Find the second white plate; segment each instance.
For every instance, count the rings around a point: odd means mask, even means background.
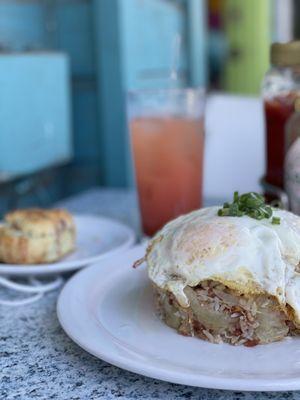
[[[31,265],[18,265],[0,264],[0,275],[24,276],[35,275],[49,275],[61,273],[77,269],[96,262],[108,256],[128,249],[135,241],[135,235],[132,229],[116,221],[104,217],[88,215],[74,215],[77,233],[77,237],[76,250],[71,254],[67,256],[63,259],[57,262],[49,264]]]
[[[274,391],[300,390],[300,338],[290,338],[281,342],[249,348],[224,344],[216,345],[194,338],[181,336],[158,319],[154,310],[151,288],[144,265],[135,270],[131,268],[134,261],[143,256],[145,250],[143,246],[138,246],[124,253],[102,261],[78,273],[67,283],[60,295],[57,308],[59,320],[66,333],[79,345],[92,354],[116,366],[147,376],[172,382],[202,387],[235,390]]]

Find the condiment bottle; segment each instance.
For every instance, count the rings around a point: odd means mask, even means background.
[[[286,122],[293,112],[295,99],[300,92],[300,41],[285,43],[274,43],[271,47],[271,67],[264,77],[262,88],[262,92],[264,103],[266,131],[266,152],[267,150],[266,174],[265,179],[267,183],[282,189],[284,185],[285,132],[285,126]]]
[[[295,111],[292,115],[288,120],[286,124],[285,135],[285,152],[286,152],[284,168],[284,187],[289,199],[289,209],[300,216],[300,97],[295,100]]]

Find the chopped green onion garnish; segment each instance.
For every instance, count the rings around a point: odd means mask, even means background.
[[[251,192],[243,194],[239,196],[237,190],[234,194],[232,203],[227,202],[223,204],[222,208],[218,210],[218,216],[227,216],[240,217],[246,215],[257,220],[268,219],[272,217],[273,213],[272,207],[266,204],[263,196],[255,192]],[[273,217],[271,221],[273,225],[274,224],[280,225],[280,217]]]
[[[236,190],[234,193],[234,202],[237,202],[239,198],[238,192]]]
[[[280,218],[278,217],[273,217],[272,220],[272,224],[277,225],[281,224],[280,223]]]

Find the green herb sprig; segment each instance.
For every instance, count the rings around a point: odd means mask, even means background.
[[[266,204],[263,196],[255,192],[251,192],[239,195],[237,191],[234,194],[232,203],[227,202],[223,204],[223,208],[218,210],[218,216],[227,216],[240,217],[246,215],[252,218],[259,220],[265,219],[269,219],[273,216],[273,212],[272,207]],[[280,217],[272,217],[271,223],[275,225],[280,225]]]

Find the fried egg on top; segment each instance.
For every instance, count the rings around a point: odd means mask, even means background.
[[[280,225],[273,225],[270,219],[257,220],[247,216],[237,217],[221,217],[217,215],[218,207],[211,207],[198,210],[173,220],[157,233],[150,243],[146,255],[149,277],[158,287],[172,292],[181,306],[188,307],[189,303],[184,291],[185,286],[195,287],[202,281],[209,279],[220,282],[242,294],[248,295],[264,293],[275,297],[284,309],[288,304],[294,312],[296,322],[300,325],[300,217],[284,210],[274,210],[273,215],[281,220]]]

